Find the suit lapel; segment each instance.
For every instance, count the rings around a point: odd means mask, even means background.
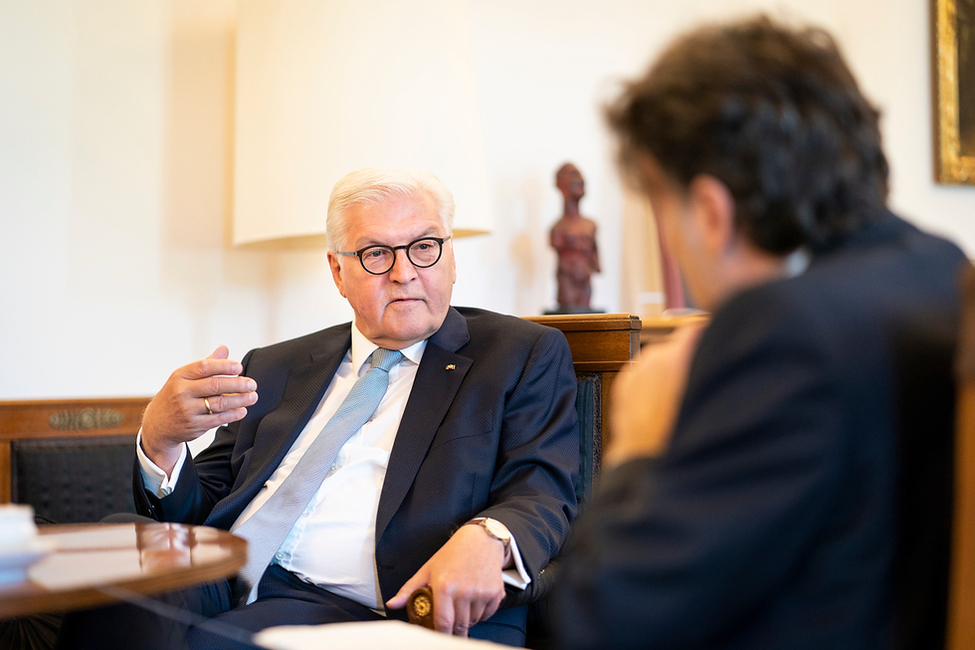
[[[466,319],[451,307],[440,330],[431,337],[423,354],[391,453],[378,506],[376,529],[376,541],[380,540],[386,527],[408,492],[437,431],[473,362],[471,358],[456,353],[469,339]]]
[[[210,517],[221,515],[217,510],[234,511],[242,502],[245,507],[255,496],[276,469],[310,419],[335,373],[351,344],[351,327],[344,336],[332,336],[314,352],[310,354],[306,363],[292,367],[288,375],[280,404],[263,418],[256,430],[249,467],[242,483],[222,502],[215,508]]]

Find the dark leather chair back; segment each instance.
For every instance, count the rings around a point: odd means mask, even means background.
[[[531,321],[558,329],[565,335],[570,347],[578,383],[576,405],[579,422],[580,446],[580,481],[576,491],[581,503],[586,503],[598,478],[603,444],[610,434],[604,415],[608,411],[610,400],[610,388],[615,377],[636,355],[640,346],[641,321],[637,316],[629,314],[575,314],[571,315],[551,315],[525,318]]]
[[[14,502],[32,505],[39,522],[72,523],[95,522],[112,513],[136,511],[132,496],[131,473],[134,461],[134,444],[142,413],[149,398],[126,399],[45,400],[0,402],[0,503]]]

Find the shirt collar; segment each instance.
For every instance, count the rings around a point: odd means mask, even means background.
[[[379,347],[364,336],[353,322],[352,329],[351,362],[357,376],[361,376],[364,364],[368,361],[371,354]],[[421,341],[401,350],[406,360],[415,365],[419,364],[427,343],[427,338]]]
[[[803,274],[808,267],[811,260],[811,255],[808,249],[804,247],[800,247],[785,257],[783,266],[786,278],[792,278]]]

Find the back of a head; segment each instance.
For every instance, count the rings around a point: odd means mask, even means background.
[[[451,235],[455,208],[453,195],[443,182],[431,172],[407,169],[360,168],[342,177],[333,187],[328,206],[326,221],[326,237],[329,249],[336,251],[344,245],[348,234],[345,216],[350,207],[357,204],[378,204],[401,198],[426,195],[432,199],[445,229],[445,235]]]
[[[803,245],[822,251],[885,207],[888,167],[882,151],[876,111],[863,96],[830,35],[817,28],[794,29],[781,26],[763,16],[742,22],[696,29],[674,42],[642,78],[632,83],[606,114],[621,140],[621,159],[625,167],[636,173],[640,158],[649,155],[678,183],[686,187],[696,175],[708,174],[722,181],[732,193],[736,209],[736,227],[759,248],[774,254],[785,254]]]

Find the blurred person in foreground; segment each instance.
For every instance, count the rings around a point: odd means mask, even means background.
[[[943,647],[951,501],[953,388],[950,367],[958,307],[956,280],[965,258],[955,245],[920,231],[887,210],[888,166],[881,148],[877,110],[864,98],[831,37],[819,28],[787,28],[761,17],[738,23],[697,29],[677,40],[607,111],[620,140],[622,164],[647,195],[663,236],[679,263],[693,298],[713,314],[709,326],[679,330],[668,342],[651,348],[615,385],[611,444],[602,483],[570,536],[554,603],[559,644],[562,648],[840,648]]]

